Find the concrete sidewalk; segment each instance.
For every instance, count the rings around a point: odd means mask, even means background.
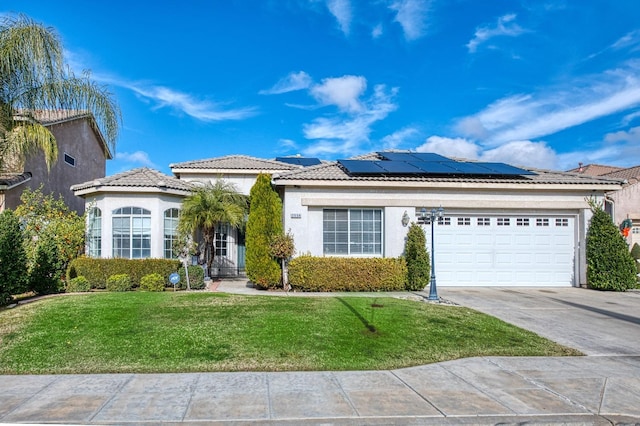
[[[348,425],[519,424],[566,424],[595,425],[640,423],[640,356],[631,357],[473,358],[391,371],[251,373],[135,374],[33,376],[2,376],[0,383],[0,423],[129,424],[297,424]]]

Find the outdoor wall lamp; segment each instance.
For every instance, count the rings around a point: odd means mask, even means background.
[[[407,211],[405,210],[402,217],[401,222],[404,227],[405,227],[409,224],[410,220],[410,216],[409,216]]]
[[[431,267],[430,288],[429,293],[428,300],[434,301],[438,301],[439,299],[437,292],[436,282],[435,263],[435,256],[434,233],[434,224],[437,218],[442,218],[444,214],[444,210],[441,205],[438,209],[432,208],[430,212],[428,212],[425,207],[421,209],[421,216],[424,222],[428,216],[430,217],[431,229]]]

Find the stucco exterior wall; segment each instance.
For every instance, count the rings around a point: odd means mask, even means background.
[[[235,185],[239,192],[245,195],[249,195],[251,188],[255,183],[258,175],[257,172],[254,174],[213,174],[209,175],[205,174],[191,174],[183,173],[180,175],[180,179],[190,182],[196,181],[197,182],[207,182],[214,183],[217,179],[222,179]]]
[[[8,208],[14,209],[20,204],[20,196],[26,187],[36,190],[42,184],[43,194],[51,194],[56,198],[61,196],[69,208],[83,214],[85,203],[83,199],[75,195],[69,188],[73,185],[104,177],[106,172],[106,157],[101,145],[87,119],[80,119],[64,123],[49,126],[57,141],[59,155],[56,163],[47,171],[43,153],[38,153],[27,159],[24,170],[32,173],[31,180],[8,192],[6,200]],[[68,165],[64,160],[65,153],[75,158],[75,166]]]
[[[640,183],[633,184],[630,184],[615,192],[610,194],[610,198],[614,201],[614,223],[618,226],[627,218],[632,219],[635,228],[636,227],[640,226]],[[630,248],[636,243],[640,244],[640,234],[631,232],[627,240]]]
[[[181,208],[182,197],[163,194],[117,193],[110,193],[108,194],[100,194],[86,198],[86,209],[96,207],[100,209],[102,214],[102,257],[107,258],[113,257],[112,224],[112,212],[122,207],[140,207],[151,211],[151,258],[164,258],[164,213],[168,208]]]

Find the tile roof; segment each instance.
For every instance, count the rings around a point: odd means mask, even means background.
[[[228,156],[170,164],[170,169],[200,169],[253,170],[266,170],[281,171],[300,170],[300,166],[272,160],[267,160],[244,155],[232,155]]]
[[[394,175],[384,176],[350,176],[345,169],[336,162],[332,162],[310,167],[284,174],[274,179],[275,182],[284,184],[288,181],[340,181],[363,182],[446,182],[483,183],[550,184],[578,184],[603,185],[620,184],[622,179],[605,177],[589,176],[573,173],[525,168],[536,173],[535,175],[521,176],[495,177],[418,175],[414,176],[398,176]],[[369,160],[376,159],[375,155],[365,155],[356,158]]]
[[[26,172],[22,173],[0,173],[0,186],[6,187],[3,189],[10,189],[23,183],[31,179],[32,175],[31,172]]]
[[[590,176],[600,176],[608,174],[617,171],[622,170],[622,168],[614,166],[603,165],[595,164],[591,164],[580,167],[567,171],[573,173],[578,173]]]
[[[127,171],[114,175],[75,185],[70,188],[74,191],[101,187],[158,188],[163,188],[189,192],[194,188],[190,183],[149,168],[144,167]]]
[[[603,177],[607,177],[627,180],[630,185],[639,181],[640,181],[640,166],[636,166],[628,168],[622,169],[602,175]]]

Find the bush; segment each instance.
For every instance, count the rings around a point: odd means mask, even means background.
[[[150,291],[159,292],[163,291],[166,284],[166,279],[158,273],[154,273],[146,275],[141,279],[140,284],[140,290],[145,291]]]
[[[282,203],[276,191],[272,187],[270,174],[260,174],[250,191],[250,208],[246,231],[246,271],[248,278],[260,288],[275,288],[279,286],[282,273],[281,268],[277,261],[270,253],[270,244],[273,238],[283,234],[282,221]]]
[[[55,239],[49,235],[45,235],[40,238],[36,247],[32,266],[29,272],[29,278],[28,289],[40,295],[57,293],[62,289],[61,272],[62,260],[58,257],[57,245]]]
[[[67,277],[70,279],[79,276],[85,276],[91,284],[92,288],[102,289],[106,288],[106,278],[112,275],[121,274],[125,274],[129,275],[134,286],[137,286],[145,275],[156,273],[168,278],[171,273],[177,271],[180,265],[179,260],[169,259],[149,259],[99,258],[79,257],[71,262],[67,271]]]
[[[23,234],[21,230],[19,221],[15,214],[9,210],[5,210],[0,215],[0,273],[2,277],[0,280],[0,306],[6,305],[12,301],[12,295],[19,294],[26,291],[28,279],[27,268],[27,257],[23,245]]]
[[[66,292],[87,292],[91,290],[91,286],[88,280],[83,276],[79,276],[68,280],[66,284]]]
[[[188,265],[188,271],[190,288],[194,290],[199,290],[205,288],[204,277],[204,270],[201,266],[197,265]],[[178,271],[180,278],[180,283],[176,286],[182,289],[186,289],[187,285],[186,276],[184,267],[181,267]]]
[[[293,289],[303,291],[325,292],[332,291],[403,291],[405,287],[407,268],[405,260],[400,258],[348,258],[301,256],[291,260],[289,264],[289,282]]]
[[[587,283],[590,288],[601,290],[623,291],[635,287],[637,280],[637,269],[624,238],[614,224],[611,218],[602,208],[592,204],[593,216],[588,230],[586,246],[587,266]]]
[[[405,245],[404,256],[407,266],[407,276],[406,289],[410,291],[417,291],[424,290],[429,283],[430,275],[430,264],[429,255],[426,249],[426,238],[422,228],[419,224],[412,223],[409,229]]]
[[[636,262],[637,272],[640,273],[640,261],[639,263],[640,257],[640,245],[637,244],[639,243],[635,243],[632,248],[631,252],[631,256],[633,257]]]
[[[107,278],[106,283],[106,290],[114,292],[123,292],[128,291],[132,289],[131,277],[127,274],[115,274],[117,275],[112,275]]]

